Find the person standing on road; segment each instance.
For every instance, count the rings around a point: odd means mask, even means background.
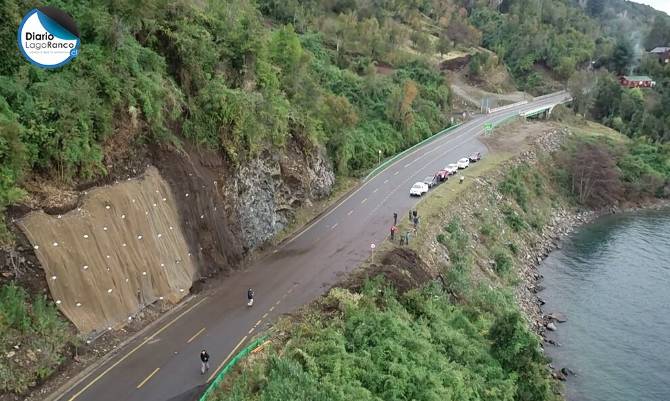
[[[203,349],[200,354],[201,364],[201,374],[204,374],[206,370],[207,372],[210,368],[209,363],[209,354]]]
[[[398,225],[397,224],[397,219],[398,215],[397,212],[395,212],[393,213],[394,221],[394,226]]]
[[[390,238],[392,242],[394,239],[395,233],[397,230],[397,228],[394,224],[391,228],[391,231]]]
[[[247,294],[248,301],[248,305],[250,308],[253,304],[254,299],[254,292],[251,287],[250,289],[249,287]]]

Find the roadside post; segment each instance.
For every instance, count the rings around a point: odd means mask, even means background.
[[[373,243],[370,244],[371,252],[371,260],[373,264],[374,262],[374,251],[376,247],[377,246]]]
[[[484,134],[489,137],[493,130],[493,123],[485,123],[484,126]]]
[[[381,158],[382,152],[381,150],[378,150],[378,166],[381,162]]]

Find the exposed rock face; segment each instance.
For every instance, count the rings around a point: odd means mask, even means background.
[[[264,153],[261,158],[255,159],[238,170],[231,181],[226,182],[225,192],[235,203],[236,214],[241,228],[242,240],[246,249],[252,249],[261,245],[287,226],[296,208],[308,203],[313,199],[321,198],[330,194],[335,178],[332,168],[321,153],[313,149],[313,153],[300,149],[294,144],[281,154]]]

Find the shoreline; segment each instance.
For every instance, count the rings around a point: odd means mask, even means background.
[[[556,209],[552,215],[551,221],[543,230],[540,241],[530,246],[530,251],[520,269],[520,282],[516,289],[517,301],[520,308],[525,314],[533,331],[542,338],[542,350],[547,357],[546,346],[560,347],[562,345],[547,337],[547,331],[559,331],[560,324],[567,321],[567,317],[560,311],[547,311],[543,309],[544,301],[540,294],[546,287],[542,285],[544,277],[539,271],[546,258],[553,252],[562,248],[563,241],[583,226],[590,224],[602,217],[618,214],[623,214],[649,210],[658,210],[670,208],[670,199],[655,198],[643,200],[636,204],[608,207],[596,210],[564,209]],[[557,368],[550,363],[549,367],[555,380],[566,381],[574,372],[567,366]]]

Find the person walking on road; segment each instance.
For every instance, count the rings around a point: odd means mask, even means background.
[[[395,212],[393,213],[394,221],[394,226],[397,225],[397,219],[398,215],[397,212]]]
[[[200,354],[201,364],[201,374],[204,374],[206,370],[207,372],[210,368],[209,363],[209,354],[203,349]]]
[[[397,228],[394,224],[391,228],[391,231],[390,238],[392,242],[394,239],[395,233],[397,230]]]
[[[254,291],[251,289],[253,288],[249,288],[247,293],[248,303],[247,303],[250,308],[253,304],[254,300]]]

